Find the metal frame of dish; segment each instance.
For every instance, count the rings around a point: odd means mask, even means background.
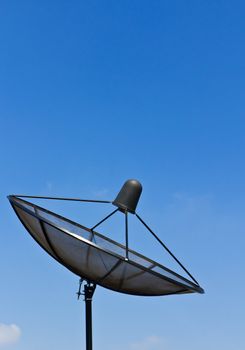
[[[128,209],[119,207],[105,217],[91,228],[88,228],[73,221],[21,198],[45,199],[60,200],[66,200],[96,203],[114,203],[110,201],[104,201],[84,199],[74,198],[49,197],[37,196],[15,195],[10,195],[8,198],[16,214],[26,229],[38,244],[50,255],[60,263],[74,273],[81,277],[80,281],[80,285],[78,293],[78,299],[83,293],[86,307],[86,350],[92,350],[92,299],[97,284],[115,291],[127,294],[147,296],[162,295],[190,293],[204,293],[204,291],[190,273],[136,212],[127,210]],[[125,262],[140,269],[142,273],[147,272],[173,284],[184,288],[177,292],[164,293],[160,294],[149,294],[130,292],[111,287],[103,284],[103,280],[115,269],[115,266],[107,273],[105,277],[100,280],[94,280],[88,276],[80,274],[57,254],[56,250],[50,241],[45,228],[46,224],[58,230],[64,234],[72,237],[106,254],[108,254],[118,259],[118,264]],[[137,218],[161,245],[188,275],[193,280],[191,281],[173,271],[158,263],[128,248],[128,212],[134,214]],[[125,246],[114,241],[109,238],[102,235],[98,232],[94,230],[118,211],[122,211],[125,216]],[[43,217],[38,214],[39,210],[65,222],[77,227],[101,238],[125,251],[125,256],[122,256],[83,237],[75,234]],[[37,240],[17,211],[18,208],[37,219],[41,226],[45,237],[52,254]],[[146,267],[130,259],[131,254],[150,263],[150,267]],[[164,275],[152,270],[153,267],[158,267],[163,271],[169,276]],[[83,292],[81,294],[81,284],[86,281]],[[32,207],[34,211],[27,208],[27,206]],[[170,279],[169,275],[173,276]]]

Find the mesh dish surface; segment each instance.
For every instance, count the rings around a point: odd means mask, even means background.
[[[198,285],[154,261],[149,259],[138,253],[129,249],[128,254],[129,260],[125,259],[126,253],[126,247],[92,230],[54,213],[31,203],[14,196],[9,196],[9,200],[19,219],[30,234],[43,249],[59,262],[71,271],[82,278],[95,283],[109,289],[119,292],[128,294],[146,296],[153,296],[188,293],[203,293],[203,289]]]

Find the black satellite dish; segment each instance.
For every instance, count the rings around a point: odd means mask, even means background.
[[[80,285],[78,293],[78,298],[81,294],[81,283],[85,280],[84,290],[86,309],[86,350],[92,350],[92,299],[96,284],[101,286],[119,292],[133,295],[146,296],[154,296],[190,293],[204,293],[203,289],[189,272],[135,211],[142,191],[142,185],[136,180],[127,180],[114,201],[87,200],[83,199],[17,195],[7,196],[18,217],[27,230],[40,246],[55,259],[71,271],[80,277]],[[91,228],[88,228],[27,201],[21,198],[30,198],[64,200],[100,203],[112,203],[117,208]],[[133,214],[147,229],[188,275],[190,279],[184,277],[162,265],[128,248],[128,213]],[[95,230],[102,223],[120,210],[125,216],[125,245],[120,244],[106,237]]]

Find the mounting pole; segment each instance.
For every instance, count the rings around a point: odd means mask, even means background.
[[[92,350],[92,299],[96,286],[97,285],[88,281],[87,280],[87,284],[84,285],[84,292],[85,300],[84,298],[85,303],[86,315],[86,350]]]

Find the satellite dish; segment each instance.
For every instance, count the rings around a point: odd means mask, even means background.
[[[56,260],[81,278],[78,298],[81,294],[81,284],[85,280],[84,290],[86,309],[86,350],[92,350],[92,311],[91,306],[94,290],[97,285],[119,292],[133,295],[146,296],[156,296],[174,294],[195,293],[204,293],[203,289],[189,272],[135,211],[142,191],[142,185],[136,180],[127,180],[123,186],[114,201],[104,201],[73,198],[46,197],[38,196],[13,195],[7,196],[19,219],[30,234],[42,248]],[[91,228],[86,227],[39,206],[22,198],[30,198],[64,200],[99,203],[111,203],[117,208]],[[188,275],[190,279],[184,277],[164,266],[128,248],[128,213],[133,214],[147,229]],[[120,210],[125,216],[125,246],[99,233],[97,227]]]

